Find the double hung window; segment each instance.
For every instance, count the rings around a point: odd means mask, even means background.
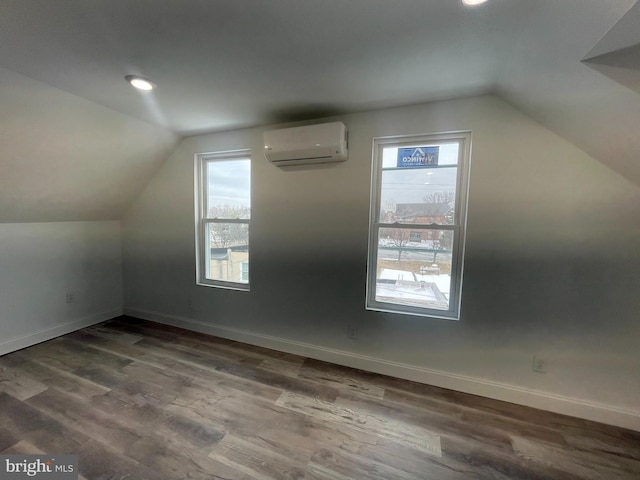
[[[197,213],[196,225],[197,277],[197,284],[244,290],[249,290],[249,234],[251,211],[250,173],[251,169],[250,151],[238,151],[196,155],[196,164],[198,192],[196,209]]]
[[[461,296],[471,135],[468,131],[460,133],[374,138],[367,294],[367,309],[454,319],[458,319]]]

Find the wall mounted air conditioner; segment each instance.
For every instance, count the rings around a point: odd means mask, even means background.
[[[329,123],[267,131],[264,134],[264,149],[266,158],[274,164],[278,166],[303,165],[344,161],[348,158],[348,150],[347,129],[341,121]]]

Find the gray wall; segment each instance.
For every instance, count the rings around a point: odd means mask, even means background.
[[[346,163],[284,170],[269,164],[262,155],[261,128],[190,137],[184,140],[123,218],[123,251],[126,312],[207,331],[207,326],[263,344],[299,346],[291,350],[338,361],[504,399],[640,428],[640,396],[638,331],[640,252],[640,189],[497,98],[488,96],[385,110],[340,117],[350,130],[350,158]],[[467,246],[460,322],[374,312],[364,310],[372,137],[388,135],[468,130],[473,131]],[[252,147],[253,217],[251,235],[251,292],[239,292],[196,286],[194,248],[194,153]],[[532,373],[531,363],[534,353],[548,359],[548,374]],[[351,341],[346,334],[348,324],[358,327],[360,338]]]
[[[0,355],[119,315],[122,311],[122,270],[120,222],[114,221],[82,222],[20,223],[0,224]],[[67,303],[67,293],[73,293],[74,303]]]

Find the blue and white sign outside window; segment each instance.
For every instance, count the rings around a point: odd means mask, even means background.
[[[428,167],[438,167],[439,146],[432,146],[430,147],[399,148],[397,158],[397,168],[403,168]]]

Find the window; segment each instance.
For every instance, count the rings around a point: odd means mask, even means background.
[[[367,309],[452,319],[458,319],[461,295],[471,133],[458,133],[380,138],[374,139],[367,294]]]
[[[245,290],[249,290],[249,253],[250,203],[250,150],[196,155],[196,169],[198,192],[196,196],[196,219],[197,283],[202,285],[215,286]]]

